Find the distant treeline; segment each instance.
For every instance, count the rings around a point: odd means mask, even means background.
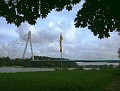
[[[31,61],[31,58],[24,59],[24,60],[19,58],[13,59],[8,58],[10,57],[3,57],[1,58],[0,59],[0,66],[16,66],[31,67],[49,67],[53,68],[51,67],[58,68],[60,67],[60,62],[37,62]],[[78,63],[72,62],[63,62],[62,67],[66,68],[70,67],[71,68],[77,68],[80,67],[76,64]],[[57,60],[60,58],[53,58],[42,56],[44,57],[41,56],[37,58],[40,60]]]
[[[94,70],[94,68],[107,69],[115,68],[119,68],[119,66],[115,66],[111,64],[109,65],[85,65],[82,67],[89,68],[93,68]]]
[[[37,60],[61,60],[61,58],[55,58],[43,56],[34,56],[34,59]],[[70,60],[68,59],[62,58],[62,60]]]

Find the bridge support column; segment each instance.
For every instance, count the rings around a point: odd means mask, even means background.
[[[31,32],[30,30],[28,33],[28,37],[25,47],[23,55],[23,57],[21,58],[25,59],[25,55],[28,43],[30,40],[30,44],[31,52],[32,60],[34,60],[33,52],[32,45]]]

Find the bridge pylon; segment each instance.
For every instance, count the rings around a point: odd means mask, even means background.
[[[33,52],[32,45],[31,32],[32,31],[28,31],[28,36],[27,40],[24,51],[23,56],[22,58],[25,59],[25,55],[28,43],[29,41],[30,43],[31,52],[32,60],[34,60]]]

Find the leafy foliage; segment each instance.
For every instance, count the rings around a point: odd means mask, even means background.
[[[85,0],[85,2],[83,5],[82,9],[80,9],[77,13],[75,20],[75,27],[80,28],[78,27],[83,27],[83,28],[88,26],[88,27],[94,34],[96,36],[99,38],[110,37],[109,32],[118,31],[120,31],[120,21],[119,4],[119,0],[114,1],[104,0]],[[7,0],[0,0],[0,17],[4,17],[8,23],[12,23],[18,26],[20,26],[21,23],[26,21],[30,24],[34,25],[36,22],[37,18],[46,18],[49,13],[54,9],[57,11],[62,11],[65,7],[68,11],[72,10],[72,7],[77,4],[80,3],[81,0],[44,0]]]
[[[120,47],[118,50],[118,57],[120,60]]]
[[[51,1],[47,0],[33,0],[35,1],[31,0],[10,0],[4,1],[6,0],[0,0],[0,17],[5,17],[7,22],[11,24],[12,23],[13,23],[18,26],[20,26],[21,23],[26,21],[30,24],[34,25],[36,22],[37,18],[46,18],[48,14],[49,13],[53,10],[51,9],[55,9],[57,11],[62,11],[65,7],[68,11],[72,10],[72,6],[75,5],[75,4],[80,2],[80,0],[58,0],[60,1],[54,0]]]
[[[118,30],[119,32],[120,28],[120,16],[119,18],[120,14],[119,15],[117,11],[115,11],[119,8],[119,4],[118,1],[110,2],[112,1],[106,0],[86,0],[84,4],[83,3],[83,8],[77,12],[77,17],[75,19],[75,26],[78,27],[84,27],[88,26],[89,29],[93,32],[96,37],[97,34],[99,38],[107,37],[111,36],[109,34],[109,32],[113,32],[114,30]]]

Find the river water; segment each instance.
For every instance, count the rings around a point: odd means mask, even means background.
[[[10,73],[23,72],[32,72],[45,71],[54,71],[54,68],[30,68],[16,67],[0,67],[0,73]]]

